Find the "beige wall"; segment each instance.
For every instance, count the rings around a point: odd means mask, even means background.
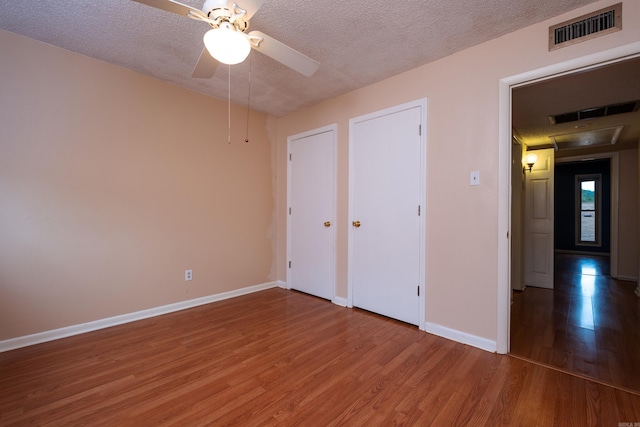
[[[263,283],[275,279],[272,269],[273,206],[271,145],[267,133],[267,116],[256,113],[251,114],[251,143],[244,144],[246,107],[234,106],[233,144],[227,144],[227,103],[113,66],[0,30],[0,253],[0,340],[11,338],[132,312]],[[186,284],[183,270],[193,269],[194,279]]]
[[[637,148],[632,150],[623,150],[619,152],[619,191],[618,198],[619,202],[618,221],[619,236],[618,243],[618,277],[625,279],[633,279],[637,280],[638,264],[638,152]]]
[[[427,129],[427,238],[426,261],[426,321],[489,340],[497,340],[498,262],[498,204],[499,130],[498,91],[500,79],[605,50],[640,40],[640,26],[631,24],[640,21],[640,1],[624,1],[624,31],[548,53],[547,36],[548,26],[615,3],[615,1],[601,1],[573,12],[510,34],[421,67],[281,118],[278,123],[278,222],[286,224],[286,140],[288,136],[333,123],[338,124],[338,193],[337,296],[347,298],[348,172],[348,119],[419,98],[428,97]],[[286,228],[281,225],[278,229],[278,279],[286,278]],[[469,173],[473,170],[480,170],[481,186],[469,187]]]

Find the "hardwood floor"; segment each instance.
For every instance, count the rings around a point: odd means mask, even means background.
[[[160,425],[293,425],[316,426],[343,425],[616,425],[620,422],[640,422],[640,396],[507,356],[490,353],[419,331],[416,327],[355,309],[346,309],[299,292],[273,289],[196,308],[0,354],[0,426],[29,425],[155,426]]]
[[[511,353],[532,360],[640,393],[640,300],[634,293],[636,283],[614,280],[609,275],[608,257],[556,254],[554,290],[527,287],[523,292],[515,292],[511,313]]]

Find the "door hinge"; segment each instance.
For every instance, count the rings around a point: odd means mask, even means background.
[[[418,216],[422,215],[421,214],[421,207],[422,206],[418,205]]]
[[[420,287],[418,284],[417,289],[417,295],[420,296]]]
[[[290,162],[292,159],[292,155],[290,152],[289,157]]]
[[[292,211],[291,207],[289,207],[289,215],[291,215]]]
[[[288,267],[291,268],[292,264],[292,263],[290,260],[288,263]]]
[[[420,123],[418,127],[418,133],[420,137],[422,133],[421,134],[422,130],[422,126]]]

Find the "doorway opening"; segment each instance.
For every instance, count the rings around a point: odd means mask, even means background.
[[[512,90],[523,85],[550,79],[559,76],[571,76],[609,65],[637,58],[640,51],[640,42],[621,48],[593,55],[502,80],[500,84],[501,110],[501,145],[501,177],[506,179],[514,168],[522,169],[521,163],[511,163],[511,130],[511,103]],[[500,272],[499,292],[499,326],[497,348],[500,353],[509,353],[517,332],[515,324],[511,322],[515,317],[518,301],[514,298],[512,306],[511,272],[519,266],[511,258],[511,246],[517,237],[513,233],[515,220],[512,216],[512,180],[508,185],[500,187],[501,206],[498,224],[504,224],[508,232],[506,241],[501,240],[499,268]],[[590,294],[594,327],[599,317],[604,318],[603,314],[596,311],[602,304],[594,299],[597,292],[588,284],[614,280],[610,274],[617,261],[612,254],[610,270],[601,268],[594,271],[588,268],[575,275],[580,277],[573,282],[585,298]],[[637,238],[638,215],[636,210],[634,220],[636,253],[635,257],[636,269],[631,274],[636,277],[619,277],[617,285],[609,285],[609,290],[614,286],[630,288],[632,294],[634,285],[629,279],[637,280],[638,271]],[[588,254],[565,254],[580,257],[574,262],[580,265],[596,256]],[[625,159],[633,158],[637,166],[638,159],[636,138],[635,145],[628,153],[635,153],[630,157],[625,155]],[[563,262],[556,260],[557,275],[561,275]],[[640,366],[640,360],[627,360],[625,365]],[[588,305],[584,299],[585,304],[580,305],[585,315],[589,313]],[[625,234],[624,230],[620,228],[619,233],[612,231],[612,240],[616,234]],[[637,168],[632,180],[638,185]],[[554,337],[547,335],[546,339],[554,343]],[[639,358],[640,350],[636,350],[633,357]],[[553,146],[555,141],[546,139]],[[533,293],[538,292],[533,288],[529,288]],[[563,346],[557,339],[556,345]],[[589,376],[585,371],[580,375]],[[638,376],[636,371],[629,374]],[[623,388],[630,385],[618,385]],[[601,381],[610,382],[609,378]],[[608,264],[605,256],[604,264]],[[622,340],[628,345],[627,339]],[[633,342],[639,342],[636,337]],[[557,280],[555,285],[560,286]],[[640,329],[635,327],[635,332]],[[637,303],[637,299],[631,301]],[[591,291],[595,292],[592,296]]]

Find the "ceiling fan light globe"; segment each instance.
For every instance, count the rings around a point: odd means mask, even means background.
[[[222,63],[232,65],[243,62],[247,57],[251,49],[250,43],[244,34],[234,29],[229,25],[223,25],[216,29],[212,29],[205,33],[203,39],[205,46],[212,57]]]

